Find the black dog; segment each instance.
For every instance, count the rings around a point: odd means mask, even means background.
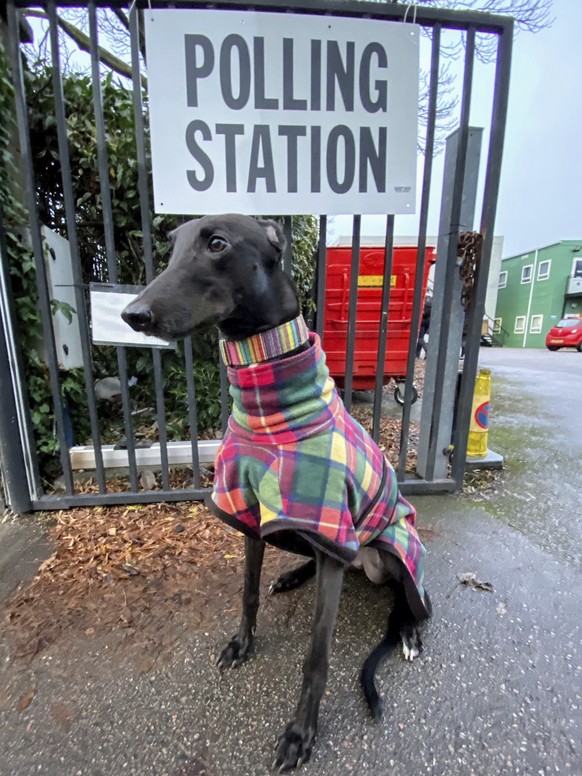
[[[242,618],[238,632],[220,654],[217,663],[221,669],[240,666],[251,649],[259,603],[259,585],[265,541],[311,558],[302,566],[281,576],[270,588],[271,594],[293,589],[315,575],[317,594],[311,641],[303,668],[304,677],[297,712],[278,740],[274,766],[284,770],[308,761],[316,733],[319,705],[327,681],[329,651],[346,565],[361,567],[376,584],[392,583],[396,597],[385,636],[365,661],[360,680],[374,718],[382,714],[382,705],[373,680],[379,664],[402,640],[405,658],[411,660],[421,651],[420,626],[431,614],[430,600],[422,585],[422,548],[413,527],[415,510],[398,494],[394,473],[368,435],[347,414],[328,375],[317,337],[306,333],[299,311],[295,285],[280,267],[284,239],[277,223],[233,214],[205,217],[186,223],[172,233],[173,251],[168,267],[122,312],[123,319],[136,330],[171,340],[187,336],[198,326],[218,325],[223,338],[222,349],[229,368],[234,410],[216,465],[215,489],[210,505],[217,515],[245,533],[245,571]],[[289,395],[298,396],[300,411],[291,406]],[[329,456],[320,455],[321,446],[329,443]]]

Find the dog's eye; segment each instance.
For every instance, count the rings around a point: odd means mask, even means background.
[[[229,246],[228,245],[227,241],[223,238],[215,235],[210,238],[208,245],[210,252],[217,253],[222,251]]]

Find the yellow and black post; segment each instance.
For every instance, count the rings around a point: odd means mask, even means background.
[[[480,369],[476,378],[467,448],[467,458],[483,458],[487,456],[488,446],[489,415],[491,391],[491,369]]]

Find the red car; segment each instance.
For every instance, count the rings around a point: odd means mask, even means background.
[[[582,318],[567,318],[559,321],[555,326],[551,328],[546,337],[546,347],[551,351],[556,351],[563,347],[574,347],[580,352],[582,352]]]

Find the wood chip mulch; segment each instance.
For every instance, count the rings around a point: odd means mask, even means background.
[[[139,637],[146,654],[153,656],[166,650],[177,637],[177,629],[189,625],[203,628],[220,613],[238,607],[243,561],[243,544],[239,534],[224,528],[201,504],[181,503],[74,509],[57,513],[49,534],[55,552],[41,566],[34,580],[7,601],[3,615],[5,630],[15,656],[31,658],[63,636],[71,628],[88,636],[123,628],[128,639]]]

